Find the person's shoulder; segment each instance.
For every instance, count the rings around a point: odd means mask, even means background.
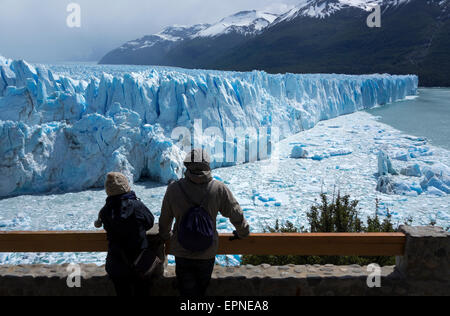
[[[130,205],[137,207],[145,207],[145,204],[137,194],[133,192],[133,196],[129,198],[123,199],[122,200],[122,206],[124,203]]]
[[[185,179],[181,179],[176,181],[174,180],[169,183],[166,191],[166,195],[168,195],[173,194],[178,192],[179,186],[184,180]]]
[[[138,213],[144,213],[149,211],[149,209],[146,205],[141,199],[137,198],[136,199],[130,200],[127,202],[133,207],[135,212]]]
[[[144,204],[139,198],[135,198],[137,199],[125,199],[120,202],[123,209],[124,208],[131,208],[138,209],[143,208]]]
[[[217,180],[212,180],[213,190],[220,193],[225,193],[229,191],[229,189],[227,185],[221,181]]]
[[[145,204],[141,199],[137,197],[136,199],[131,199],[128,201],[136,206],[140,207],[144,207],[145,205]]]
[[[178,185],[186,179],[182,178],[178,180],[171,180],[168,184],[168,188],[172,188]]]

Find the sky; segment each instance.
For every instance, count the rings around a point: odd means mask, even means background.
[[[147,35],[160,32],[163,28],[172,25],[190,25],[200,23],[214,23],[227,16],[243,10],[251,10],[255,9],[275,13],[285,12],[302,0],[0,0],[0,55],[15,59],[24,59],[31,62],[95,61],[101,59],[106,53],[128,41]],[[81,28],[68,28],[66,21],[68,16],[67,7],[71,3],[78,3],[81,9]]]

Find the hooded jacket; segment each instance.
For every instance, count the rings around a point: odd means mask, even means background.
[[[106,262],[106,270],[111,277],[127,277],[133,274],[128,263],[134,261],[141,252],[143,250],[149,247],[146,232],[152,228],[154,223],[154,217],[147,207],[137,198],[134,192],[130,192],[119,196],[108,197],[106,204],[100,212],[99,216],[107,233],[108,245],[108,254]],[[124,254],[128,262],[124,262]]]
[[[211,259],[215,258],[218,248],[218,234],[216,226],[216,219],[219,212],[225,217],[230,219],[231,223],[235,226],[237,232],[240,238],[246,238],[249,234],[249,226],[244,217],[243,211],[231,192],[226,185],[218,181],[214,181],[210,170],[195,170],[195,167],[187,170],[185,178],[171,184],[168,188],[163,201],[161,216],[159,222],[159,232],[162,239],[166,241],[170,239],[170,247],[171,253],[177,257],[189,259]],[[200,203],[209,189],[209,193],[204,202],[204,207],[211,217],[213,221],[215,233],[213,244],[210,248],[202,252],[192,252],[182,247],[178,241],[178,226],[185,213],[194,205],[190,204],[181,190],[180,184],[193,201]],[[175,219],[175,223],[172,232],[172,224]]]

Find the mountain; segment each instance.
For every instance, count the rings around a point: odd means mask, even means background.
[[[214,24],[199,24],[191,27],[181,26],[175,26],[169,27],[157,34],[144,37],[127,43],[103,57],[99,64],[144,64],[174,66],[180,66],[189,68],[196,67],[202,67],[203,60],[211,60],[214,56],[232,48],[242,43],[248,38],[257,34],[272,23],[279,16],[274,14],[262,12],[254,10],[255,11],[243,11],[225,18]]]
[[[157,47],[145,47],[134,50],[124,49],[109,53],[100,63],[120,63],[177,66],[187,68],[196,68],[243,71],[264,70],[270,73],[334,73],[361,74],[370,73],[419,74],[421,86],[450,86],[450,0],[302,0],[296,7],[279,16],[253,11],[241,12],[212,25],[202,25],[196,33],[173,42],[164,41],[164,49]],[[374,5],[381,5],[381,28],[368,28],[366,21]]]
[[[327,0],[307,1],[305,6],[297,8],[280,17],[261,35],[244,43],[237,49],[229,51],[206,66],[221,69],[232,69],[245,71],[257,68],[273,73],[281,72],[308,73],[338,73],[357,74],[370,73],[419,74],[421,86],[450,86],[450,37],[449,0],[387,0],[371,1],[382,5],[381,28],[368,28],[366,22],[369,13],[360,0]]]

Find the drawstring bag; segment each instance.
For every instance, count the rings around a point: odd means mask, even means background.
[[[209,196],[213,181],[211,181],[208,190],[200,204],[195,203],[188,195],[179,182],[178,185],[189,203],[194,205],[194,207],[190,208],[183,217],[178,227],[178,241],[183,248],[193,252],[201,252],[210,248],[213,244],[215,233],[213,221],[210,215],[204,207],[204,203],[208,196]]]
[[[128,260],[124,250],[120,248],[120,252],[123,260],[130,268],[133,271],[142,279],[151,278],[159,264],[163,263],[162,262],[153,249],[148,248],[141,251],[141,252],[135,261],[131,262]]]
[[[141,278],[150,278],[153,274],[160,263],[162,262],[156,254],[152,249],[144,249],[135,261],[133,265],[136,272]]]

